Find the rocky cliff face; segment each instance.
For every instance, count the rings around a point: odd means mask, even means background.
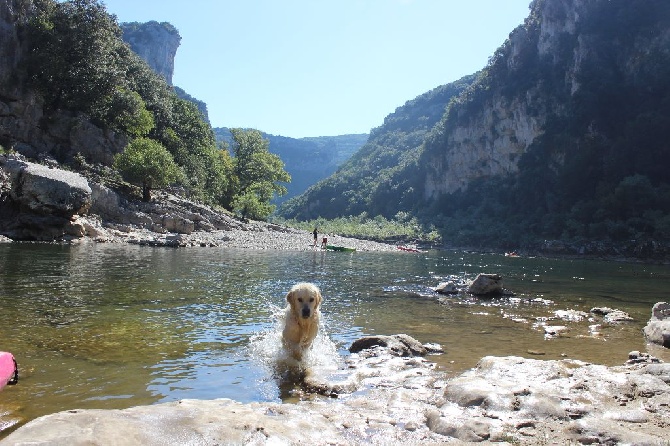
[[[171,23],[151,21],[146,23],[125,23],[119,24],[123,31],[123,39],[131,48],[137,54],[151,67],[153,71],[165,78],[169,85],[173,85],[172,79],[174,72],[174,59],[181,40],[178,30]],[[194,103],[207,121],[209,121],[208,112],[206,103],[191,96],[181,88],[175,86],[175,91],[178,97]]]
[[[500,89],[488,95],[473,114],[467,110],[468,101],[453,105],[452,118],[440,136],[445,140],[434,144],[427,160],[428,172],[425,182],[424,197],[429,198],[466,189],[471,181],[478,178],[513,174],[518,171],[518,161],[527,148],[542,132],[548,111],[546,102],[541,97],[537,85],[531,85],[522,95],[508,96]],[[542,37],[539,41],[534,33],[528,29],[529,18],[526,25],[519,27],[511,33],[509,39],[496,56],[507,59],[505,68],[512,74],[526,68],[522,60],[532,46],[536,46],[532,51],[551,55],[553,47],[547,32],[541,33]],[[472,101],[485,94],[473,89],[469,100]],[[433,147],[438,144],[448,150],[443,151]],[[482,75],[484,79],[492,74],[486,70]]]
[[[593,67],[614,73],[621,84],[640,85],[643,67],[653,63],[655,54],[669,51],[670,31],[661,25],[663,19],[646,15],[649,11],[636,10],[639,17],[621,19],[635,7],[625,2],[571,0],[536,0],[531,5],[531,13],[526,22],[511,33],[509,38],[493,57],[479,82],[455,104],[432,140],[428,139],[425,162],[428,167],[423,196],[428,199],[466,189],[473,180],[518,174],[520,158],[545,131],[547,126],[573,112],[569,107],[589,93],[582,82],[585,78],[592,82],[597,76]],[[554,161],[560,165],[563,161],[561,153],[553,153]],[[617,28],[617,23],[631,23],[630,29]],[[589,131],[601,133],[596,123]],[[609,42],[604,52],[603,41]]]
[[[501,175],[512,174],[518,172],[518,161],[525,150],[542,131],[544,117],[531,109],[534,101],[533,92],[529,92],[526,98],[515,98],[510,100],[499,95],[488,101],[481,114],[471,117],[452,130],[448,137],[449,152],[435,155],[428,161],[429,171],[425,183],[425,196],[428,198],[466,188],[472,179]]]
[[[172,25],[166,22],[159,23],[155,21],[151,21],[146,23],[124,23],[120,25],[123,31],[123,40],[128,43],[132,50],[145,60],[150,67],[158,74],[164,77],[168,84],[172,85],[172,79],[174,71],[174,59],[181,40],[178,30]]]

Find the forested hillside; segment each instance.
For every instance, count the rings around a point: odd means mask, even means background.
[[[418,216],[421,221],[438,225],[447,244],[513,247],[531,245],[545,239],[625,241],[636,240],[667,240],[670,235],[670,178],[665,171],[670,159],[670,3],[662,0],[535,0],[526,22],[511,33],[472,85],[452,99],[440,120],[408,145],[396,143],[400,130],[387,125],[395,114],[371,134],[369,143],[339,172],[283,207],[283,216],[305,218],[357,215],[362,212],[392,216],[400,210]]]
[[[219,149],[212,128],[193,102],[180,98],[167,80],[171,75],[172,59],[180,38],[175,29],[167,24],[154,24],[153,32],[163,33],[169,47],[166,51],[150,52],[162,60],[163,74],[157,74],[121,39],[122,31],[114,16],[107,12],[103,3],[97,0],[0,0],[0,52],[4,57],[0,69],[0,153],[18,154],[30,160],[46,160],[53,166],[62,165],[125,191],[136,191],[141,187],[141,199],[151,201],[151,189],[172,186],[191,199],[222,207],[245,218],[264,219],[275,209],[270,200],[286,191],[284,185],[291,180],[280,159],[268,151],[266,140],[255,130],[234,132],[230,153]]]
[[[287,218],[310,219],[319,217],[332,218],[340,216],[357,215],[363,212],[373,215],[392,216],[416,200],[420,185],[420,178],[409,174],[412,169],[418,169],[417,162],[422,142],[428,131],[440,120],[448,103],[467,88],[477,76],[472,75],[450,84],[439,87],[408,102],[386,117],[382,126],[372,130],[366,144],[345,163],[332,176],[310,188],[304,195],[287,201],[280,209],[279,214]]]

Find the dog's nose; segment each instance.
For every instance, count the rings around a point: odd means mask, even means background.
[[[303,307],[302,310],[302,316],[303,318],[307,318],[310,317],[310,308],[308,307]]]

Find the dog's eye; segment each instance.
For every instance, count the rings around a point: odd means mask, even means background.
[[[310,298],[310,302],[314,302],[315,299],[314,298]]]
[[[298,298],[298,302],[302,303],[303,301],[303,299],[302,298]]]

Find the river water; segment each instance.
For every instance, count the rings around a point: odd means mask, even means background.
[[[322,333],[316,345],[320,355],[336,362],[345,356],[352,341],[364,335],[406,333],[424,343],[439,343],[446,352],[431,357],[449,376],[473,367],[483,355],[515,355],[545,359],[572,358],[609,365],[623,364],[630,350],[647,351],[669,362],[666,351],[646,345],[641,333],[655,302],[666,300],[670,266],[583,260],[505,257],[500,255],[445,251],[381,253],[304,252],[237,250],[214,248],[175,249],[90,243],[74,246],[10,243],[0,245],[0,351],[12,351],[20,364],[21,382],[0,392],[0,438],[31,419],[50,413],[77,408],[119,408],[191,398],[230,398],[240,401],[293,401],[300,396],[284,381],[277,379],[268,363],[281,347],[277,314],[285,304],[285,294],[294,283],[305,280],[318,284],[324,296]],[[457,296],[439,299],[429,288],[442,281],[472,279],[480,272],[499,273],[515,296],[491,299]],[[558,310],[588,311],[597,305],[626,310],[635,321],[608,326],[597,317],[574,321],[552,320]],[[559,337],[547,337],[542,325],[560,325],[568,327]]]

